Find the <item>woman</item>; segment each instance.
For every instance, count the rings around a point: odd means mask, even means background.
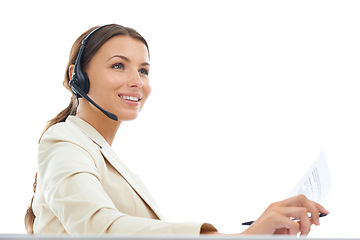
[[[137,117],[151,91],[149,80],[150,63],[148,46],[144,38],[134,30],[114,24],[110,24],[97,28],[92,28],[79,37],[72,47],[63,85],[73,93],[69,106],[49,121],[39,142],[39,153],[38,157],[39,171],[34,187],[36,192],[25,218],[26,230],[31,233],[52,234],[197,234],[219,234],[211,224],[203,223],[171,223],[163,221],[160,213],[151,196],[136,175],[129,170],[112,150],[111,145],[122,121],[132,120]],[[308,234],[311,224],[319,225],[319,214],[329,212],[318,204],[307,199],[303,196],[297,196],[271,205],[243,234]],[[300,219],[296,223],[289,218]],[[311,212],[311,219],[307,216]]]

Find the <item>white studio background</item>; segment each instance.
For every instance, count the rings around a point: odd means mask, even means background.
[[[222,232],[242,232],[241,222],[256,219],[270,203],[285,198],[323,149],[332,175],[331,192],[322,203],[331,213],[328,217],[321,219],[322,225],[314,228],[309,237],[358,237],[359,194],[360,126],[360,94],[359,90],[360,58],[360,1],[288,1],[226,1],[120,1],[63,0],[59,1],[4,1],[0,2],[1,36],[1,153],[1,175],[0,233],[24,233],[23,217],[32,195],[33,177],[37,169],[37,141],[46,122],[67,106],[71,95],[61,85],[71,45],[79,35],[89,28],[98,24],[115,23],[135,28],[148,40],[151,54],[151,79],[153,91],[139,119],[122,124],[113,147],[127,165],[143,179],[169,221],[204,221],[212,223]]]

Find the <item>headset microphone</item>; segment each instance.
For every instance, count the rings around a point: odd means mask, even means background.
[[[76,59],[74,68],[72,76],[68,86],[70,86],[73,93],[76,97],[77,99],[82,97],[92,104],[108,117],[113,120],[118,121],[118,117],[114,114],[107,111],[102,108],[91,99],[87,94],[89,90],[90,86],[90,82],[88,77],[86,73],[81,70],[81,61],[83,53],[86,47],[86,44],[88,39],[91,35],[107,25],[104,25],[94,30],[88,35],[85,37],[83,41]]]
[[[118,121],[118,117],[114,114],[105,110],[102,108],[97,104],[90,98],[88,96],[81,88],[72,82],[69,83],[69,84],[72,90],[73,91],[77,92],[81,97],[85,98],[85,99],[96,107],[108,117],[113,120]]]

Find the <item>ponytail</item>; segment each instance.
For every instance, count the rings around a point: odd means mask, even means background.
[[[73,95],[68,106],[52,119],[47,122],[39,140],[39,144],[43,135],[49,128],[57,123],[64,122],[66,122],[65,121],[69,115],[75,115],[76,113],[77,104],[76,101],[76,97]]]
[[[25,224],[25,228],[26,230],[29,234],[33,234],[34,233],[33,229],[34,221],[36,217],[34,213],[32,208],[33,200],[35,195],[37,182],[37,172],[35,175],[35,180],[33,184],[33,188],[34,194],[31,200],[30,206],[28,208],[26,212],[24,220]]]

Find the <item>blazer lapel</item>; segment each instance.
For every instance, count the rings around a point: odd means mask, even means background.
[[[146,188],[142,183],[140,179],[139,179],[132,173],[115,153],[99,132],[87,122],[77,117],[73,116],[69,116],[66,121],[74,124],[78,126],[82,131],[85,134],[95,143],[99,146],[101,152],[106,159],[122,176],[134,190],[150,207],[161,220],[162,216],[155,202]]]
[[[151,196],[151,194],[150,194],[142,183],[140,179],[139,179],[134,175],[114,152],[109,145],[105,144],[104,145],[100,150],[105,158],[122,176],[128,183],[137,193],[152,209],[159,218],[160,219],[162,219],[162,216],[154,200]]]

